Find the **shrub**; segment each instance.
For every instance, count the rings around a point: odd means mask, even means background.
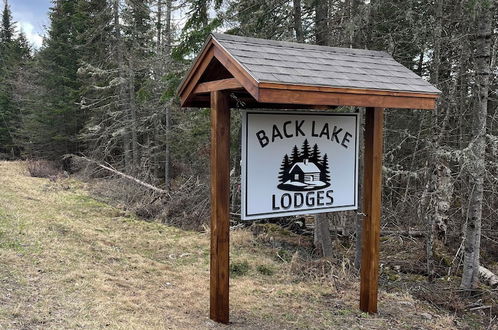
[[[27,169],[31,177],[48,178],[57,177],[60,171],[54,162],[45,160],[27,160]]]
[[[249,271],[250,267],[248,262],[246,261],[242,261],[244,262],[235,262],[230,264],[230,274],[233,276],[241,276],[246,275]]]
[[[274,274],[274,270],[270,267],[266,265],[259,265],[258,267],[257,265],[257,270],[260,274],[265,275],[266,275],[270,276]]]

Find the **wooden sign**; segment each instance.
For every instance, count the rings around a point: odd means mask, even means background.
[[[382,186],[383,124],[384,108],[434,109],[440,91],[396,61],[386,53],[361,49],[337,48],[217,34],[210,36],[178,89],[178,93],[182,107],[211,107],[211,249],[210,272],[210,318],[217,322],[229,324],[230,142],[230,108],[308,109],[307,113],[283,112],[244,112],[242,199],[242,219],[254,219],[290,215],[356,209],[357,203],[358,137],[358,117],[353,114],[336,114],[313,111],[321,108],[344,106],[365,107],[363,190],[362,212],[363,216],[361,273],[360,278],[360,310],[376,314],[377,304]]]
[[[242,118],[242,208],[241,218],[245,220],[357,209],[358,163],[358,130],[359,118],[357,114],[349,113],[309,112],[243,111]]]

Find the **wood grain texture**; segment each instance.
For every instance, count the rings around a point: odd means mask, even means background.
[[[382,190],[382,172],[383,138],[383,108],[367,108],[364,138],[365,139],[364,172],[363,212],[365,216],[363,223],[362,244],[362,252],[360,276],[360,309],[365,312],[372,313],[377,313],[378,272],[379,264],[379,250]]]
[[[192,92],[196,86],[199,80],[210,63],[214,56],[214,52],[212,46],[208,46],[198,60],[194,65],[183,84],[179,93],[181,106],[184,106],[193,96]]]
[[[238,81],[237,79],[233,78],[230,78],[226,79],[222,79],[198,84],[193,91],[193,94],[205,93],[214,91],[232,89],[237,89],[242,88],[242,86]]]
[[[326,86],[306,85],[287,84],[283,84],[268,82],[260,82],[258,87],[261,88],[279,89],[288,90],[316,91],[325,92],[356,94],[382,95],[387,96],[401,96],[423,98],[437,98],[439,94],[429,93],[417,93],[413,92],[393,91],[388,90],[366,89],[357,88],[335,87]]]
[[[213,44],[212,40],[208,40],[205,45],[192,64],[177,90],[177,94],[179,95],[183,94],[185,89],[189,83],[192,79],[193,75],[197,73],[199,71],[199,66],[204,58],[206,57],[208,52],[213,50],[212,49]]]
[[[230,159],[230,123],[229,100],[228,95],[221,91],[212,91],[211,96],[211,166],[210,170],[211,178],[211,244],[210,267],[210,317],[213,321],[228,324],[229,320],[229,193],[230,181],[229,177]]]
[[[423,109],[434,109],[436,98],[380,95],[370,94],[357,94],[301,90],[269,89],[260,88],[258,102],[265,103],[296,104],[315,105],[344,106],[378,107],[387,108],[400,108]]]

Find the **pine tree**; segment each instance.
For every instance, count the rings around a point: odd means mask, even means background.
[[[323,182],[330,182],[330,180],[328,158],[327,154],[324,154],[323,159],[321,166],[320,179]]]
[[[305,140],[302,147],[301,153],[301,157],[304,161],[304,159],[308,159],[309,161],[310,156],[310,152],[311,152],[308,140],[306,138]]]
[[[3,46],[9,45],[13,40],[13,39],[15,32],[15,25],[13,22],[11,11],[9,6],[8,1],[5,1],[4,6],[2,13],[2,25],[0,31],[0,44]]]
[[[210,18],[210,5],[213,1],[213,0],[186,0],[185,3],[188,10],[188,17],[183,28],[180,36],[179,45],[174,48],[172,55],[175,60],[182,62],[189,62],[189,60],[184,61],[190,56],[198,53],[209,34],[222,24],[222,22],[218,17]],[[222,0],[214,0],[214,7],[215,10],[221,9],[220,8]]]
[[[281,183],[285,183],[289,178],[289,171],[291,167],[288,155],[286,153],[283,159],[279,174],[278,178]]]
[[[36,109],[32,109],[33,115],[28,117],[32,120],[29,125],[33,131],[29,137],[31,143],[29,152],[34,156],[50,158],[54,159],[68,153],[76,153],[82,149],[78,135],[86,120],[86,112],[81,110],[78,105],[80,100],[81,84],[76,73],[84,50],[78,43],[78,37],[84,29],[88,28],[88,22],[82,13],[78,11],[80,3],[86,0],[56,0],[49,14],[51,22],[44,44],[37,57],[37,69],[38,73],[37,84],[45,93],[40,97],[41,107]]]
[[[292,152],[291,159],[292,164],[294,164],[301,161],[302,159],[298,149],[297,145],[295,145]]]
[[[125,128],[126,124],[124,107],[128,102],[124,92],[126,81],[124,71],[123,46],[119,20],[120,22],[119,0],[109,1],[94,0],[83,4],[86,8],[86,14],[93,23],[93,28],[84,31],[79,37],[79,44],[86,45],[78,71],[82,87],[80,108],[90,114],[81,133],[81,138],[88,146],[87,153],[94,159],[101,161],[116,163],[125,163],[121,158],[124,152],[123,136],[127,136],[129,132]]]
[[[319,164],[320,162],[320,152],[317,144],[314,144],[312,152],[310,159],[310,161],[316,164]]]
[[[294,37],[295,19],[293,13],[295,9],[294,5],[286,1],[277,4],[273,1],[261,0],[239,0],[231,3],[228,9],[227,15],[235,18],[238,24],[228,31],[234,34],[261,38],[270,39],[292,40]]]
[[[14,103],[13,96],[13,89],[12,82],[19,60],[17,42],[14,38],[15,30],[15,23],[13,22],[9,4],[6,0],[2,13],[2,20],[0,28],[0,153],[4,153],[14,155],[17,153],[14,143],[15,129],[18,123],[18,112]]]

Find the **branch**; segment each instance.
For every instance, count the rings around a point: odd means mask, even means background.
[[[121,172],[109,166],[108,166],[101,164],[94,160],[88,158],[84,156],[68,155],[66,155],[65,158],[70,157],[74,157],[78,159],[81,159],[94,164],[106,170],[136,183],[144,187],[154,191],[161,194],[168,194],[168,192],[167,191],[156,187],[148,183],[142,181],[134,177],[127,174]]]
[[[498,276],[493,273],[488,269],[482,266],[479,266],[479,274],[486,282],[489,286],[493,287],[497,287],[498,285]]]

